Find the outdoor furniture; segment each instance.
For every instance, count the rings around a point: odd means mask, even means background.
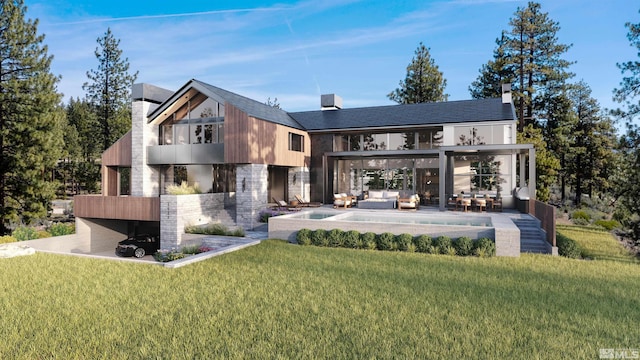
[[[470,208],[472,204],[471,198],[465,198],[463,193],[462,193],[458,195],[456,203],[456,210],[458,206],[459,206],[464,209],[465,212],[469,210],[467,209]]]
[[[320,207],[322,204],[319,202],[309,202],[303,199],[301,195],[297,194],[293,196],[295,197],[295,198],[302,207]]]
[[[492,202],[491,205],[492,211],[502,211],[502,198],[500,198],[496,197]]]
[[[407,198],[399,198],[398,201],[398,210],[408,209],[412,210],[416,210],[419,209],[420,201],[420,197],[417,195],[412,195],[411,197]]]
[[[399,197],[400,193],[399,191],[370,190],[367,197],[363,200],[359,202],[358,207],[366,209],[392,209],[396,207],[396,203]]]
[[[272,199],[275,203],[276,204],[273,208],[280,210],[300,210],[301,206],[299,204],[297,205],[292,204],[290,206],[286,201],[277,199],[273,196]]]
[[[475,198],[474,197],[473,202],[476,208],[481,212],[484,207],[485,212],[487,208],[487,200],[484,198]]]
[[[341,193],[339,194],[334,194],[334,208],[343,207],[346,209],[347,207],[351,207],[355,204],[357,200],[355,196],[351,196],[346,194],[347,193]]]

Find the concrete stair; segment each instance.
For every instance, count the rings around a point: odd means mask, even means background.
[[[521,253],[535,253],[548,254],[545,235],[540,226],[539,220],[538,220],[529,216],[527,217],[522,217],[518,219],[511,219],[520,230],[520,249]]]
[[[219,209],[217,213],[212,215],[212,218],[219,222],[223,225],[230,229],[234,229],[237,228],[236,217],[236,211],[235,207],[225,207],[227,208]]]

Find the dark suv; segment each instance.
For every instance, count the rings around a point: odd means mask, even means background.
[[[159,248],[159,238],[157,235],[141,234],[129,237],[128,238],[119,242],[115,252],[119,256],[125,256],[123,257],[134,256],[137,258],[141,258],[147,254],[154,254]]]

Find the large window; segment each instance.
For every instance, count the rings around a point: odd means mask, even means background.
[[[214,164],[212,169],[213,173],[213,177],[212,190],[213,193],[219,193],[236,192],[236,166],[233,164]]]
[[[480,156],[456,156],[454,159],[455,166],[454,179],[454,192],[458,193],[462,191],[474,193],[484,193],[497,194],[511,188],[511,167],[510,156],[498,155],[482,155]]]
[[[340,152],[345,151],[362,151],[397,150],[432,149],[437,148],[442,145],[443,139],[443,134],[442,127],[434,127],[420,130],[416,132],[412,131],[405,131],[378,133],[373,133],[369,132],[365,133],[340,134],[334,135],[334,151]]]
[[[160,126],[160,145],[176,145],[224,143],[224,122],[211,122],[212,119],[198,119],[196,120],[183,120],[179,122]]]
[[[304,152],[304,136],[299,134],[291,133],[289,133],[289,150],[294,151],[300,152]]]

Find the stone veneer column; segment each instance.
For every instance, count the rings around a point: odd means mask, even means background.
[[[289,201],[295,200],[295,195],[297,194],[302,196],[305,201],[310,201],[310,173],[308,168],[304,167],[296,167],[288,169],[288,197]]]
[[[131,195],[148,197],[159,196],[159,170],[147,165],[147,146],[158,145],[158,127],[147,123],[147,115],[153,107],[157,107],[157,105],[146,101],[132,101],[132,128],[131,130],[132,140],[131,189]]]
[[[246,230],[252,229],[259,224],[258,214],[260,210],[265,208],[268,202],[268,166],[265,164],[248,164],[244,165],[237,165],[236,170],[236,221],[239,226]]]

